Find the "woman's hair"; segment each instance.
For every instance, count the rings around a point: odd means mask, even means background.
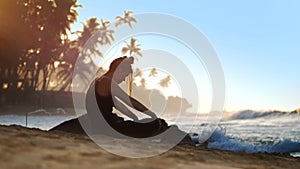
[[[118,71],[122,71],[128,73],[128,74],[132,73],[132,69],[131,64],[133,64],[134,60],[134,58],[132,57],[128,57],[124,56],[119,58],[118,58],[113,61],[110,65],[109,70],[115,72],[118,68]]]
[[[110,64],[109,71],[115,72],[116,71],[121,71],[127,73],[128,73],[128,77],[126,79],[128,91],[128,94],[131,95],[132,91],[132,83],[133,79],[132,78],[132,73],[133,71],[131,65],[132,63],[133,65],[134,59],[133,57],[128,57],[124,56],[116,59]]]

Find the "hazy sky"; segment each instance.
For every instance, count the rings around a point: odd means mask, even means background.
[[[79,14],[78,23],[73,26],[74,30],[83,28],[80,22],[85,22],[87,18],[95,17],[113,21],[116,15],[123,15],[123,10],[131,10],[135,13],[158,12],[169,14],[182,18],[195,26],[207,37],[214,47],[222,64],[226,82],[226,101],[225,110],[232,110],[248,109],[263,110],[275,109],[284,110],[292,110],[300,107],[300,9],[300,1],[296,0],[229,0],[223,1],[209,0],[205,1],[199,0],[126,0],[109,1],[99,0],[95,1],[87,0],[79,0],[79,4],[83,4],[83,8],[78,9]]]

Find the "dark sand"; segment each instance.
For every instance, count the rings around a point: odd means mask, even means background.
[[[78,135],[55,131],[56,132],[47,132],[36,129],[32,129],[16,126],[0,126],[0,169],[33,169],[37,168],[42,169],[58,169],[62,168],[69,169],[94,169],[99,168],[103,169],[112,168],[120,169],[125,168],[131,169],[135,168],[140,169],[148,169],[152,168],[163,169],[172,168],[170,169],[181,168],[209,169],[213,168],[217,169],[222,168],[231,169],[235,168],[262,169],[273,169],[277,168],[288,169],[300,169],[300,158],[295,158],[291,157],[287,154],[263,154],[265,153],[256,154],[242,153],[208,149],[204,147],[195,147],[188,145],[181,145],[177,146],[165,153],[154,157],[138,159],[134,159],[118,156],[105,151],[85,136]]]

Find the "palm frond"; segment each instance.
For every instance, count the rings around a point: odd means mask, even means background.
[[[128,52],[129,50],[129,48],[127,47],[123,47],[122,50],[122,54],[124,54]]]
[[[115,18],[117,21],[115,25],[117,27],[123,24],[128,24],[130,28],[134,28],[132,26],[132,22],[137,23],[137,20],[136,19],[132,17],[132,13],[134,12],[125,10],[124,12],[124,16],[123,17],[119,16],[116,16]]]
[[[171,81],[171,77],[169,75],[165,78],[161,79],[161,81],[159,83],[160,86],[164,88],[168,87],[170,85]]]
[[[156,68],[152,68],[149,74],[149,77],[154,76],[152,77],[156,77],[157,73],[157,72]]]
[[[134,71],[134,76],[137,77],[137,76],[142,77],[143,73],[142,72],[139,68],[135,68],[137,69]]]
[[[142,53],[138,51],[135,52],[135,53],[140,56],[142,56]]]
[[[135,46],[136,39],[135,38],[131,38],[130,44],[131,46]]]

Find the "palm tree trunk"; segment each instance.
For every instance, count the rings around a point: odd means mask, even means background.
[[[72,82],[72,78],[68,78],[68,79],[64,84],[59,90],[60,92],[64,92],[65,91],[69,89],[67,88],[70,88]]]
[[[43,69],[43,82],[42,91],[46,91],[47,87],[47,71],[48,73],[46,65]]]

